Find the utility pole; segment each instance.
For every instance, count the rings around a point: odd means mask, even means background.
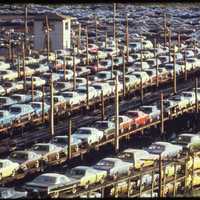
[[[106,31],[105,38],[105,48],[107,48],[107,36],[108,38],[107,33]]]
[[[89,59],[88,46],[88,32],[87,25],[85,30],[86,32],[86,64],[89,65]]]
[[[140,53],[140,58],[141,70],[143,70],[143,52],[142,54],[143,46],[143,42],[142,35],[140,40],[141,44],[141,48]]]
[[[118,152],[119,150],[119,136],[118,138],[119,134],[119,104],[118,89],[118,75],[116,72],[115,79],[115,152]]]
[[[179,32],[177,38],[178,36],[178,47],[180,53],[181,50],[181,36]]]
[[[163,93],[161,93],[160,96],[160,119],[161,123],[160,127],[161,137],[165,136],[163,135],[164,133],[164,115],[163,100]]]
[[[11,60],[11,31],[9,29],[8,36],[8,44],[9,42],[8,46],[8,50],[9,56],[8,54],[9,60],[10,62]]]
[[[198,98],[197,93],[198,83],[198,79],[196,76],[195,83],[195,108],[197,114],[198,112]]]
[[[47,47],[47,59],[49,63],[49,53],[50,49],[49,40],[49,27],[48,18],[46,15],[46,27],[47,41],[47,45],[46,43]]]
[[[184,79],[186,82],[187,78],[187,68],[186,55],[186,49],[184,47]]]
[[[51,73],[50,82],[50,102],[51,100],[50,105],[50,133],[52,137],[54,134],[54,98],[53,83],[53,78]]]
[[[25,63],[25,54],[24,45],[24,41],[22,41],[22,59],[23,73],[23,88],[25,92],[27,88],[26,87],[26,76]]]
[[[34,100],[34,78],[35,77],[31,76],[31,91],[32,99],[32,103]]]
[[[169,62],[171,62],[171,30],[169,28],[168,34],[168,38],[169,36],[168,41],[169,55]],[[175,48],[174,49],[175,51]]]
[[[76,69],[75,56],[75,48],[73,44],[73,89],[75,92],[76,88]]]
[[[25,14],[24,17],[24,36],[25,50],[25,55],[26,57],[27,47],[27,35],[28,31],[27,20],[27,4],[25,4],[25,8],[24,13]]]
[[[173,56],[173,67],[174,65],[173,72],[173,85],[174,93],[175,95],[177,91],[176,84],[176,58],[175,49],[175,45],[174,47],[173,51],[174,49]]]
[[[126,14],[126,39],[125,37],[126,41],[126,57],[128,63],[129,57],[129,39],[128,26],[128,17]]]
[[[125,98],[126,92],[126,88],[125,75],[125,67],[126,69],[125,62],[125,56],[123,53],[123,95]]]
[[[166,24],[166,13],[164,13],[164,47],[166,47],[167,38],[166,29],[167,31],[166,27],[167,29]]]
[[[72,123],[71,119],[68,119],[68,159],[71,159],[71,137],[72,127]]]
[[[115,42],[116,40],[116,26],[115,22],[116,12],[116,3],[114,3],[113,8],[113,35],[114,33],[113,38]]]
[[[79,51],[81,44],[80,45],[81,41],[81,24],[79,22],[78,31],[78,35],[77,48],[78,54],[79,52]]]
[[[159,84],[158,71],[158,55],[157,54],[155,55],[156,61],[156,86],[158,89]]]
[[[101,118],[103,122],[105,114],[104,101],[104,97],[103,90],[101,90]]]
[[[111,79],[113,79],[113,74],[114,66],[113,55],[111,55]]]
[[[45,120],[45,116],[44,109],[45,95],[45,89],[43,84],[42,87],[42,121],[44,124]]]
[[[97,34],[98,29],[97,16],[95,16],[95,34],[96,44],[98,47],[97,43],[98,45],[98,32]]]

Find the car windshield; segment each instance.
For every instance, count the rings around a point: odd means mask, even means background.
[[[146,61],[149,65],[154,65],[154,61],[153,60],[150,60]]]
[[[4,117],[4,112],[0,112],[0,118]]]
[[[20,152],[16,153],[15,152],[11,153],[10,157],[14,159],[23,160],[27,160],[28,158],[28,154],[24,153],[18,153]]]
[[[175,96],[170,98],[172,99],[170,100],[179,101],[181,100],[180,96]]]
[[[76,134],[91,134],[91,131],[86,129],[78,129],[76,132]]]
[[[21,96],[12,96],[12,99],[18,101],[22,100],[21,99]]]
[[[33,148],[34,151],[47,151],[48,153],[49,149],[49,146],[47,145],[35,145]]]
[[[98,78],[107,78],[107,75],[102,73],[100,73],[96,76],[98,76]]]
[[[98,129],[107,129],[108,127],[108,123],[104,122],[97,122],[94,124],[94,128],[95,127]]]
[[[162,150],[162,151],[166,148],[164,146],[156,144],[154,144],[150,146],[149,149],[152,150]]]
[[[183,93],[181,94],[185,97],[192,97],[192,93]]]
[[[80,88],[76,90],[80,93],[86,93],[86,89],[82,88]]]
[[[183,143],[190,143],[191,141],[191,136],[179,136],[178,138],[178,142]]]
[[[0,104],[5,104],[6,103],[6,99],[4,98],[0,98]]]
[[[99,166],[103,166],[110,167],[112,168],[114,166],[114,162],[112,161],[106,160],[102,160],[95,165]]]
[[[73,97],[73,93],[63,93],[63,96],[66,97]]]
[[[151,113],[152,112],[152,108],[150,107],[142,107],[139,109],[146,113]]]
[[[38,103],[34,103],[30,105],[34,108],[40,108],[42,106]]]
[[[38,183],[43,183],[48,184],[46,183],[51,184],[55,184],[57,179],[56,178],[56,177],[49,176],[45,175],[40,175],[42,176],[39,176],[33,180],[33,182]]]
[[[103,65],[107,65],[107,61],[101,61],[100,64]]]
[[[93,85],[94,88],[98,90],[101,90],[102,88],[102,86],[100,85]]]
[[[58,144],[66,144],[67,146],[68,142],[68,138],[63,138],[57,137],[53,139],[53,143]]]
[[[128,152],[122,152],[122,153],[118,155],[118,158],[125,160],[129,160],[133,158],[132,154]]]
[[[10,112],[15,113],[20,113],[21,112],[21,108],[19,107],[11,107],[10,110]]]
[[[166,107],[169,107],[170,106],[170,102],[168,101],[163,101],[163,105]]]
[[[70,175],[79,176],[84,176],[85,174],[85,170],[81,169],[72,169],[70,173],[72,174]]]
[[[56,84],[57,88],[61,88],[61,89],[65,87],[65,84],[63,83],[58,83]]]

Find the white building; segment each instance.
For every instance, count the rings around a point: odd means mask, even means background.
[[[50,47],[50,51],[52,51],[60,49],[70,48],[71,44],[71,34],[70,36],[71,28],[71,17],[53,13],[48,13],[46,14],[40,15],[35,17],[34,22],[34,49],[37,50],[42,50],[47,47],[45,46],[47,45],[46,40],[46,36],[45,32],[46,28],[46,15],[48,18],[48,22],[50,30],[51,29],[49,33]]]

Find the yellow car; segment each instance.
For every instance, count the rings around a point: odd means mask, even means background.
[[[194,159],[194,169],[199,169],[200,167],[200,157],[199,156],[195,156]],[[190,157],[188,162],[187,165],[187,169],[192,169],[193,165],[193,159],[194,158]]]
[[[117,156],[120,159],[126,162],[130,162],[133,163],[133,168],[136,169],[140,169],[143,165],[143,167],[152,166],[157,159],[158,161],[159,156],[157,155],[151,154],[148,152],[144,150],[140,149],[132,149],[130,148],[125,150]]]
[[[19,168],[20,165],[18,163],[10,161],[11,160],[5,159],[0,159],[0,180],[7,177],[11,176],[15,176],[16,172]]]
[[[167,165],[164,169],[165,171],[165,176],[168,177],[173,176],[175,173],[175,165],[174,164],[171,164]],[[181,165],[177,165],[176,168],[176,173],[181,170]],[[162,171],[162,176],[164,172],[164,171]]]
[[[85,166],[77,166],[79,167],[72,168],[69,175],[67,176],[71,178],[80,180],[80,186],[85,187],[83,188],[88,188],[88,186],[92,184],[99,183],[103,184],[107,175],[107,172],[103,170],[96,170],[91,167]]]
[[[126,194],[127,196],[128,188],[128,182],[124,181],[119,183],[115,186],[117,187],[113,186],[110,191],[110,196],[114,196],[115,198],[119,196],[120,193],[121,195]],[[134,193],[133,192],[133,189],[134,183],[132,182],[130,182],[130,194]]]
[[[192,176],[190,175],[189,174],[186,180],[186,187],[190,188],[191,185],[195,186],[199,186],[200,184],[200,171],[196,171],[195,173],[194,171],[193,181],[193,185],[192,182]]]

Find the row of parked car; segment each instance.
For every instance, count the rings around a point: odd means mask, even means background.
[[[108,157],[104,158],[92,166],[78,166],[66,171],[64,174],[54,173],[45,173],[40,175],[31,181],[25,184],[22,188],[28,192],[28,195],[35,195],[40,196],[51,195],[55,197],[59,197],[59,189],[74,193],[80,188],[87,188],[92,185],[97,184],[103,184],[108,179],[116,180],[123,176],[129,176],[133,173],[137,173],[141,168],[145,169],[147,167],[153,166],[156,161],[158,161],[160,155],[165,162],[170,162],[170,159],[175,158],[179,158],[184,149],[188,149],[195,145],[200,145],[200,134],[182,133],[175,140],[168,142],[162,142],[160,141],[152,143],[149,147],[142,149],[133,149],[131,148],[127,149],[113,157]],[[131,192],[137,190],[140,186],[145,187],[152,185],[152,174],[144,173],[141,180],[137,179],[131,183]],[[182,165],[178,163],[176,167],[173,163],[166,165],[165,170],[161,173],[162,176],[171,177],[176,173],[181,173],[182,169]],[[126,181],[122,181],[117,184],[117,188],[115,187],[111,188],[110,193],[111,196],[117,196],[120,194],[127,193],[128,188],[128,184]],[[14,163],[21,163],[24,159],[24,163],[31,160],[30,158],[23,156],[22,152],[13,152],[10,156],[7,162],[12,160],[13,163],[8,165],[14,167]],[[200,159],[199,155],[195,155],[194,159],[190,156],[187,165],[188,171],[194,168],[195,170],[200,169]],[[168,193],[173,191],[172,185],[170,183],[166,185],[165,192]],[[194,178],[193,185],[200,185],[200,176],[198,175]],[[155,185],[158,184],[159,177],[159,173],[157,170],[154,175]],[[187,186],[189,187],[191,183],[191,175],[188,175],[187,180]],[[144,196],[151,195],[145,192],[144,192]],[[181,188],[181,182],[176,186]],[[90,195],[98,195],[96,193]]]

